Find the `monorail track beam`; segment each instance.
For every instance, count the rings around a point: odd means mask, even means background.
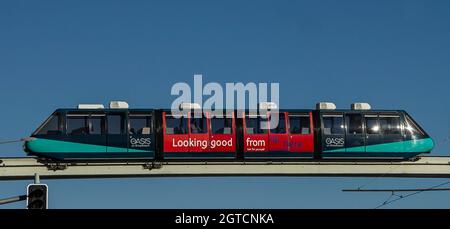
[[[331,177],[400,177],[423,178],[450,178],[450,157],[422,157],[418,160],[414,161],[380,162],[360,161],[362,162],[338,161],[300,161],[294,162],[290,161],[256,162],[160,162],[122,162],[100,163],[69,163],[59,169],[54,168],[40,162],[35,158],[26,157],[22,158],[0,158],[0,180],[16,180],[33,179],[36,173],[43,179],[95,178],[145,177],[176,177],[185,176],[189,177],[206,176],[282,176]]]

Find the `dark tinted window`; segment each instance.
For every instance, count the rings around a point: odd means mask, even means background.
[[[61,132],[60,123],[61,125],[61,119],[59,114],[55,114],[55,115],[50,116],[42,126],[36,132],[36,134],[43,135],[49,135],[60,134]]]
[[[212,118],[211,121],[212,133],[215,134],[232,134],[232,118]]]
[[[170,115],[166,116],[166,134],[186,134],[188,133],[187,128],[187,118],[185,117],[176,118]]]
[[[412,136],[417,135],[422,136],[426,135],[425,134],[419,127],[410,117],[406,115],[405,118],[406,118],[405,129],[406,133]]]
[[[379,120],[380,127],[383,134],[401,134],[400,120],[399,116],[390,116],[380,115]]]
[[[362,128],[363,121],[362,120],[362,115],[360,114],[347,114],[346,116],[347,130],[348,128],[347,133],[352,134],[361,134],[363,129]]]
[[[208,131],[207,122],[207,118],[205,117],[198,118],[193,116],[190,119],[190,125],[191,133],[195,134],[200,133],[207,133]]]
[[[278,114],[278,125],[275,126],[277,127],[273,127],[271,126],[271,128],[270,132],[275,134],[279,134],[286,133],[286,122],[285,113],[282,113]],[[273,116],[271,114],[271,119],[272,119]],[[274,121],[276,120],[270,120],[272,121],[270,122]],[[272,123],[269,124],[272,125],[274,124]]]
[[[90,134],[104,134],[105,126],[105,116],[103,115],[92,115],[90,121],[91,119],[91,127]]]
[[[132,134],[151,134],[151,124],[152,116],[148,115],[130,115],[129,118],[130,125],[130,129],[129,133]]]
[[[108,125],[108,134],[123,134],[124,132],[124,120],[123,115],[117,114],[111,114],[107,116]]]
[[[89,125],[88,121],[89,116],[87,115],[68,115],[66,119],[67,130],[67,134],[72,135],[84,135],[89,133]]]
[[[366,133],[369,134],[378,134],[380,129],[378,123],[377,117],[375,116],[365,116],[366,128]]]
[[[343,116],[323,116],[324,134],[344,134]]]
[[[300,116],[292,115],[289,116],[290,128],[290,133],[293,134],[309,134],[310,132],[310,121],[309,116],[305,115]]]
[[[246,133],[249,134],[263,134],[268,132],[268,120],[266,117],[256,116],[250,116],[246,115],[246,120],[245,118],[246,126]]]

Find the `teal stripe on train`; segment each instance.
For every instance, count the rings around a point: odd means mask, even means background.
[[[66,141],[50,140],[51,139],[34,138],[36,139],[26,142],[27,146],[30,150],[34,152],[57,153],[63,152],[78,153],[106,153],[106,146],[90,144],[70,142]],[[112,147],[108,146],[108,152],[126,152],[127,148],[116,147]],[[128,152],[154,152],[152,151],[133,149],[128,149]]]
[[[432,150],[434,146],[434,141],[430,138],[426,138],[424,139],[410,140],[406,141],[387,143],[371,145],[364,147],[365,146],[355,147],[343,148],[332,150],[328,150],[323,152],[352,152],[356,151],[377,152],[391,152],[396,153],[394,152],[402,153],[400,152],[411,153],[415,153],[428,152]]]

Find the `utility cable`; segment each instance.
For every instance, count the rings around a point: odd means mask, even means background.
[[[19,142],[32,140],[30,139],[32,138],[27,137],[25,138],[16,139],[10,140],[6,140],[0,141],[0,144],[6,144]]]
[[[408,197],[419,194],[427,190],[432,190],[438,187],[440,187],[450,183],[450,180],[434,186],[433,186],[427,189],[423,189],[406,195],[396,195],[394,190],[393,192],[392,192],[388,199],[381,204],[374,208],[377,209],[387,205],[402,199],[408,198]],[[392,196],[396,196],[399,198],[393,199],[391,200]]]

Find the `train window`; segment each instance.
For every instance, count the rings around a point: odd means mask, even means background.
[[[39,127],[35,134],[40,135],[53,135],[60,134],[61,132],[61,119],[59,114],[53,114],[45,121],[43,125],[41,125],[40,129]]]
[[[177,118],[170,115],[167,115],[165,121],[166,119],[166,134],[186,134],[188,133],[187,128],[187,118],[185,117],[181,117]]]
[[[246,133],[249,134],[264,134],[268,132],[268,120],[267,118],[262,116],[246,115],[246,120],[245,118],[246,126]]]
[[[105,126],[105,116],[103,115],[92,115],[90,119],[91,121],[90,135],[91,134],[96,134],[101,135],[99,134],[104,134]]]
[[[232,119],[233,118],[229,117],[220,118],[215,117],[211,119],[212,134],[232,134]]]
[[[124,132],[124,116],[121,114],[111,114],[107,116],[108,128],[108,134],[123,134]]]
[[[278,118],[278,125],[277,123],[276,127],[272,128],[272,126],[271,127],[270,132],[276,134],[282,134],[286,133],[286,124],[285,113],[279,113]],[[272,125],[272,123],[270,123],[271,125]]]
[[[88,120],[89,116],[87,115],[67,115],[66,122],[67,134],[72,135],[84,135],[89,133],[89,124]]]
[[[379,122],[382,134],[401,134],[400,119],[400,117],[399,116],[391,115],[380,115],[379,118]]]
[[[366,130],[367,134],[378,134],[380,129],[378,124],[378,120],[376,115],[367,115],[365,116]]]
[[[193,114],[190,119],[190,129],[191,133],[196,134],[202,133],[206,133],[208,132],[207,119],[206,117],[195,117]]]
[[[344,132],[343,117],[340,115],[325,115],[323,116],[324,134],[344,134]]]
[[[310,122],[309,115],[289,115],[290,131],[291,134],[309,134],[310,132]]]
[[[151,134],[151,126],[152,116],[150,115],[131,115],[129,116],[130,128],[129,133],[132,134]]]
[[[425,135],[423,131],[418,126],[408,115],[405,116],[406,120],[406,123],[405,128],[408,134],[413,135],[417,135],[415,134],[421,135]]]
[[[361,134],[363,130],[362,127],[362,115],[360,114],[348,114],[346,115],[347,133],[352,134]]]

